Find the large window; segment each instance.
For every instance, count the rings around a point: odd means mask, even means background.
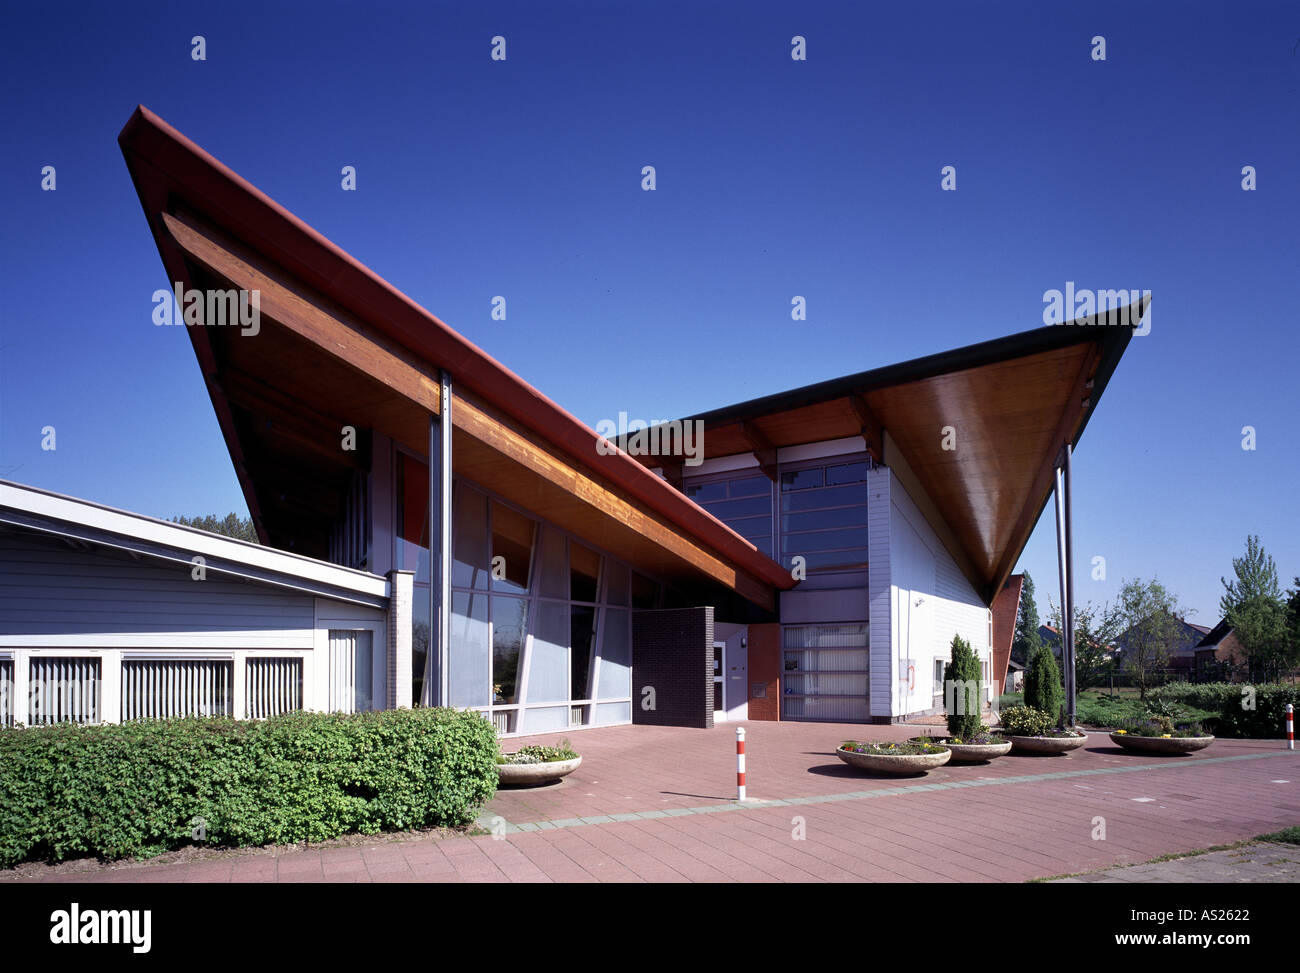
[[[687,496],[748,540],[769,557],[773,554],[772,535],[772,481],[765,475],[750,472],[733,478],[686,485]]]
[[[487,710],[500,731],[508,733],[542,732],[571,726],[629,722],[631,718],[631,608],[658,608],[660,585],[625,565],[459,479],[454,488],[452,543],[452,596],[448,667],[449,705]],[[416,567],[413,646],[414,698],[419,700],[423,679],[432,673],[427,622],[431,594],[423,555],[416,546],[427,543],[422,490],[428,487],[421,463],[403,456],[398,518],[407,567]]]
[[[828,464],[781,472],[780,483],[781,493],[780,520],[782,563],[791,567],[794,556],[802,556],[809,572],[819,571],[860,570],[866,566],[868,541],[866,480],[868,467],[866,461]]]
[[[540,732],[578,725],[624,723],[631,721],[631,610],[660,608],[662,597],[659,583],[500,499],[457,479],[453,487],[451,601],[447,682],[449,705],[488,711],[501,733]],[[421,459],[396,451],[395,565],[415,572],[413,598],[413,698],[418,704],[434,671],[429,620],[434,597],[428,550],[428,471]],[[771,545],[771,484],[760,476],[766,536]],[[754,503],[756,483],[737,487],[736,498]]]

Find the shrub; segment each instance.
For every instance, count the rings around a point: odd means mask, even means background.
[[[60,859],[85,854],[111,858],[154,854],[190,842],[198,826],[207,842],[235,846],[322,840],[345,834],[468,823],[495,790],[497,742],[492,725],[476,713],[429,708],[354,714],[293,713],[260,722],[192,718],[82,727],[70,725],[0,730],[0,866],[10,866],[33,857]]]
[[[947,714],[947,728],[951,736],[966,739],[975,737],[982,731],[980,682],[981,666],[969,643],[958,635],[952,639],[950,661],[944,666],[944,703],[952,708]],[[953,684],[956,689],[948,691]]]
[[[1001,711],[999,715],[1004,733],[1015,736],[1035,736],[1044,734],[1056,721],[1045,712],[1029,706],[1016,706]]]
[[[944,753],[947,748],[938,744],[915,740],[902,743],[845,741],[839,748],[854,753],[882,756],[897,756],[930,755]]]
[[[1204,720],[1208,730],[1218,736],[1242,738],[1275,739],[1285,738],[1285,707],[1288,702],[1300,710],[1300,687],[1277,683],[1252,685],[1222,682],[1218,683],[1174,683],[1152,690],[1152,702],[1171,703],[1218,715]]]
[[[1206,732],[1199,722],[1184,723],[1176,725],[1166,717],[1158,717],[1153,719],[1126,720],[1116,727],[1116,730],[1127,735],[1145,737],[1167,737],[1180,738],[1204,736]]]
[[[1031,657],[1027,669],[1024,684],[1024,704],[1048,714],[1052,723],[1061,720],[1064,703],[1064,691],[1058,666],[1050,648],[1045,646],[1037,649]]]

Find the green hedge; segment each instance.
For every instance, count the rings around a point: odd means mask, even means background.
[[[1242,696],[1247,684],[1221,683],[1172,683],[1150,691],[1147,698],[1201,709],[1217,715],[1204,721],[1208,729],[1219,736],[1243,738],[1276,739],[1285,738],[1285,706],[1288,702],[1300,710],[1300,687],[1283,684],[1254,684],[1254,709],[1247,709],[1245,705],[1250,701]]]
[[[35,858],[62,859],[86,854],[112,858],[154,854],[189,842],[200,818],[207,843],[236,846],[323,840],[344,834],[468,824],[496,789],[498,743],[493,727],[481,714],[437,708],[354,714],[294,713],[255,723],[221,719],[183,719],[82,727],[68,725],[0,730],[0,867]]]

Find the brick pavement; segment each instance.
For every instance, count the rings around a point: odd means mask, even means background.
[[[1300,766],[1278,741],[1220,741],[1194,757],[1137,757],[1118,751],[1104,734],[1092,734],[1086,748],[1064,757],[1006,756],[984,766],[946,766],[917,778],[874,777],[850,770],[834,756],[841,739],[905,739],[921,728],[798,723],[747,723],[748,793],[759,800],[743,807],[734,801],[734,724],[708,730],[630,726],[577,731],[568,735],[585,759],[578,771],[557,785],[500,791],[479,819],[496,834],[339,847],[326,845],[274,854],[263,851],[233,852],[202,861],[170,864],[135,863],[48,875],[50,881],[208,882],[532,881],[742,881],[1015,881],[1102,869],[1243,839],[1300,823]],[[560,733],[508,743],[556,742]]]

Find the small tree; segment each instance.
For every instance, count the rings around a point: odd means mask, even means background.
[[[1127,627],[1121,639],[1123,656],[1122,663],[1139,689],[1140,698],[1144,700],[1146,691],[1159,680],[1159,672],[1166,664],[1172,650],[1184,636],[1184,627],[1180,619],[1185,611],[1177,605],[1176,597],[1157,580],[1145,581],[1136,579],[1125,581],[1120,589],[1117,608],[1122,621]]]
[[[1034,585],[1030,574],[1026,570],[1018,608],[1017,619],[1010,658],[1023,665],[1027,665],[1035,650],[1041,643],[1039,632],[1039,618],[1036,607],[1034,593]]]
[[[1251,678],[1277,678],[1282,670],[1291,664],[1287,612],[1287,606],[1279,586],[1275,562],[1264,550],[1257,535],[1247,537],[1246,555],[1232,560],[1235,580],[1220,579],[1226,591],[1221,598],[1221,611],[1232,627],[1246,654]]]
[[[944,666],[945,702],[947,710],[947,726],[950,736],[963,740],[970,740],[982,732],[981,705],[981,665],[970,644],[959,635],[955,635],[952,641],[950,661]]]
[[[1090,602],[1074,608],[1075,669],[1077,688],[1082,690],[1103,684],[1115,667],[1112,652],[1122,626],[1122,617],[1118,609],[1106,604],[1097,606]],[[1064,635],[1061,610],[1049,597],[1049,623]]]
[[[1024,697],[1025,705],[1042,711],[1048,714],[1052,720],[1061,720],[1064,701],[1064,690],[1059,669],[1054,656],[1049,648],[1040,646],[1031,658],[1026,672]]]

